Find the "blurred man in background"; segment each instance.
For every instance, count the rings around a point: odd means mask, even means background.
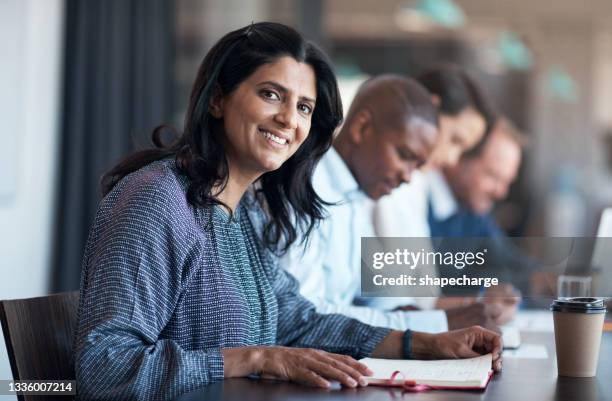
[[[445,167],[440,181],[433,182],[429,218],[430,228],[432,236],[474,236],[491,237],[504,236],[503,231],[490,213],[495,203],[506,198],[510,186],[517,176],[521,161],[522,151],[525,141],[523,137],[511,124],[508,120],[501,118],[496,124],[492,132],[473,149],[465,153],[458,164]]]
[[[463,155],[458,165],[443,168],[443,175],[429,177],[431,192],[428,217],[432,237],[470,237],[472,242],[477,237],[487,238],[481,247],[487,249],[487,261],[506,283],[510,283],[524,291],[528,290],[529,274],[534,262],[524,255],[508,238],[491,213],[495,203],[506,198],[511,185],[517,177],[522,157],[522,150],[526,142],[524,137],[506,118],[499,118],[492,131],[475,148]],[[500,287],[498,296],[519,295],[510,285]],[[494,292],[488,292],[488,301],[496,301]],[[517,306],[516,298],[505,300],[511,305]],[[513,313],[511,307],[505,313]],[[452,271],[447,268],[440,271]]]

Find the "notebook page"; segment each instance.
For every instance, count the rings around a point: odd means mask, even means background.
[[[403,379],[407,379],[419,381],[443,381],[460,383],[464,382],[473,381],[480,382],[487,377],[492,365],[492,355],[488,354],[483,356],[467,359],[437,360],[430,361],[416,360],[397,360],[366,358],[359,361],[365,364],[374,372],[373,379],[388,380],[395,371],[399,371],[403,373]]]

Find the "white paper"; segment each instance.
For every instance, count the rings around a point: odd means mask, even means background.
[[[522,344],[518,349],[510,350],[504,350],[502,354],[503,358],[532,359],[547,359],[548,355],[546,347],[542,345],[538,344]]]
[[[479,357],[466,359],[438,360],[425,361],[423,360],[398,360],[366,358],[359,361],[365,364],[374,372],[373,379],[381,379],[386,380],[390,378],[394,372],[399,371],[403,374],[403,380],[409,380],[426,381],[437,380],[461,383],[471,381],[481,381],[491,369],[492,361],[492,355],[488,354]]]
[[[521,339],[518,327],[508,326],[501,327],[503,343],[504,349],[511,349],[518,348],[521,343]]]

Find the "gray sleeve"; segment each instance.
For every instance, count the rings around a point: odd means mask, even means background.
[[[299,294],[299,289],[297,280],[284,270],[274,265],[274,279],[272,284],[277,300],[279,310],[277,340],[279,344],[289,346],[320,349],[330,352],[349,355],[357,359],[370,356],[375,347],[387,336],[392,329],[370,326],[359,321],[340,314],[321,314],[317,313],[313,304]]]
[[[173,340],[158,338],[172,315],[179,298],[184,277],[188,273],[189,259],[194,253],[190,247],[197,246],[187,242],[189,231],[187,221],[190,217],[180,195],[166,191],[166,183],[153,182],[124,188],[120,194],[111,194],[104,201],[93,226],[85,255],[77,331],[75,341],[75,371],[80,399],[171,399],[182,393],[223,378],[223,359],[220,349],[186,350]]]

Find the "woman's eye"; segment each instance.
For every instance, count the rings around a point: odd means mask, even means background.
[[[270,90],[262,90],[261,92],[261,96],[266,99],[271,100],[280,100],[280,96],[275,92]]]
[[[312,112],[312,108],[310,105],[306,104],[301,104],[297,106],[299,107],[298,108],[302,113],[307,114],[311,114]]]

